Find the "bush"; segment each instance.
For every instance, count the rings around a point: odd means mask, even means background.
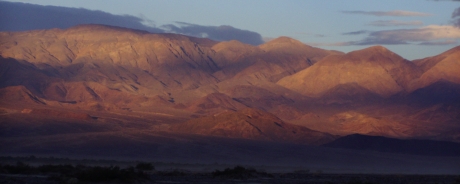
[[[173,169],[175,170],[168,171],[164,171],[158,172],[159,175],[166,176],[183,176],[187,175],[187,171],[185,170]]]
[[[37,170],[41,173],[60,173],[66,175],[70,174],[73,172],[75,172],[75,167],[71,165],[42,165],[38,167],[37,166]]]
[[[221,177],[239,179],[245,179],[252,178],[260,176],[272,176],[264,172],[259,172],[254,169],[248,169],[244,167],[240,166],[237,166],[232,169],[228,168],[227,168],[223,171],[221,171],[217,170],[212,173],[213,177]]]
[[[142,172],[136,172],[134,168],[130,167],[126,169],[121,169],[117,166],[106,167],[102,167],[96,166],[98,167],[91,167],[84,170],[80,171],[77,175],[78,180],[90,182],[94,182],[117,181],[123,181],[123,182],[136,180],[137,179],[148,179],[148,176],[146,175]]]
[[[23,163],[24,162],[17,162],[16,165],[7,165],[3,166],[3,170],[7,173],[10,174],[32,174],[36,172],[33,168],[28,165]]]
[[[136,166],[136,169],[144,171],[150,171],[155,170],[154,166],[150,163],[140,162],[142,163],[138,163]]]

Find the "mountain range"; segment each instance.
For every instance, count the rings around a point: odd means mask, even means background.
[[[154,34],[143,31],[102,25],[82,25],[71,28],[0,33],[0,113],[3,132],[3,141],[12,146],[18,140],[13,137],[29,137],[85,135],[92,136],[133,132],[148,134],[167,133],[169,139],[181,140],[184,135],[226,138],[314,145],[329,143],[342,136],[357,134],[388,137],[400,139],[422,139],[460,142],[460,45],[436,56],[412,61],[407,60],[382,46],[375,46],[347,53],[316,48],[287,37],[281,37],[257,46],[249,45],[236,41],[217,42],[206,38],[198,38],[175,34]],[[135,140],[139,137],[127,137]]]

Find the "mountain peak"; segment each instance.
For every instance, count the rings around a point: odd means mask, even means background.
[[[389,60],[387,59],[394,60],[405,60],[405,59],[385,47],[378,45],[377,46],[373,46],[359,50],[353,51],[346,54],[349,57],[354,59],[351,60],[367,60],[371,61],[376,60]]]
[[[269,41],[262,45],[271,44],[290,44],[301,45],[305,45],[305,44],[299,41],[289,37],[285,36],[280,36],[282,37],[279,37],[275,39]]]
[[[382,46],[373,46],[361,50],[355,51],[342,55],[332,55],[324,58],[316,64],[293,75],[281,79],[278,84],[309,96],[316,97],[322,96],[329,90],[335,89],[339,85],[348,84],[353,84],[353,87],[346,88],[355,88],[354,94],[362,94],[363,88],[373,93],[377,94],[383,97],[388,97],[406,89],[411,80],[419,76],[418,68],[412,63]]]
[[[374,45],[376,46],[371,46],[365,49],[366,50],[382,51],[389,51],[386,47],[379,45]]]
[[[359,50],[351,52],[352,53],[357,52],[361,54],[364,53],[394,53],[385,47],[380,45],[375,45],[377,46],[373,46],[369,47]]]
[[[283,36],[282,36],[265,43],[261,45],[258,47],[266,51],[273,51],[277,50],[279,51],[281,50],[287,52],[294,52],[299,51],[303,52],[305,48],[306,49],[311,49],[312,47],[305,44],[300,41],[294,39],[289,37]]]

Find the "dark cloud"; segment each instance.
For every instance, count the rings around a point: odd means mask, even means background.
[[[157,28],[144,25],[142,22],[147,21],[137,17],[126,15],[115,15],[100,11],[94,11],[85,9],[71,8],[52,6],[45,6],[22,3],[15,3],[0,1],[0,31],[20,31],[40,29],[44,29],[59,28],[63,29],[82,24],[102,24],[123,27],[135,29],[144,30],[155,33],[161,33],[165,31]]]
[[[358,31],[350,32],[342,33],[342,35],[355,35],[366,34],[370,32],[370,31],[365,30],[362,30]]]
[[[395,10],[391,11],[342,11],[342,13],[349,14],[360,14],[364,15],[381,16],[399,16],[405,17],[424,16],[430,16],[433,14],[424,13],[420,12],[416,12],[399,10]]]
[[[250,31],[238,29],[231,26],[224,25],[222,26],[204,26],[200,25],[181,22],[176,22],[176,24],[163,25],[162,28],[165,28],[168,32],[183,34],[198,37],[204,37],[219,41],[237,40],[246,43],[254,45],[258,45],[264,43],[262,36],[258,33]]]
[[[175,25],[166,25],[157,27],[153,21],[148,19],[141,15],[142,18],[129,15],[115,15],[100,11],[96,11],[79,8],[70,8],[54,6],[45,6],[22,3],[5,2],[0,0],[0,31],[20,31],[59,28],[63,29],[82,24],[101,24],[128,28],[148,31],[154,33],[172,32],[197,37],[206,37],[218,41],[235,40],[254,45],[258,45],[264,42],[261,35],[255,32],[235,28],[231,26],[205,26],[180,22]]]

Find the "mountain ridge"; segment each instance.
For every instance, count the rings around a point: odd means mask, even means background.
[[[414,64],[408,61],[396,54],[381,46],[374,46],[364,49],[350,52],[344,55],[331,55],[324,58],[313,66],[290,76],[284,78],[277,82],[277,84],[312,97],[321,97],[328,90],[340,84],[342,85],[352,83],[364,88],[383,97],[388,97],[406,91],[411,80],[412,80],[421,74]]]
[[[255,47],[236,41],[219,42],[206,39],[174,34],[154,34],[137,30],[99,25],[83,25],[63,30],[58,29],[23,32],[0,32],[0,97],[3,101],[0,107],[17,113],[32,105],[37,109],[49,109],[75,111],[113,117],[94,120],[90,122],[138,122],[151,131],[164,131],[177,125],[202,126],[199,121],[207,121],[206,127],[221,126],[219,131],[203,130],[197,132],[181,129],[182,133],[197,133],[203,136],[229,136],[235,138],[247,138],[301,143],[301,139],[309,140],[307,144],[318,144],[314,141],[324,137],[331,141],[334,134],[342,136],[357,133],[404,138],[419,137],[460,142],[460,111],[459,100],[460,92],[458,74],[460,51],[459,46],[439,55],[412,62],[405,59],[382,46],[374,46],[347,53],[325,50],[313,47],[288,37],[281,37]],[[252,123],[258,123],[257,129],[250,125],[253,120],[244,115],[246,107],[266,117]],[[234,122],[225,122],[223,117],[236,118]],[[18,119],[17,114],[11,113],[4,116]],[[278,129],[274,121],[288,129]],[[237,131],[246,131],[247,135],[240,135]],[[214,122],[216,115],[223,121]],[[296,135],[291,131],[300,132],[305,135]],[[266,128],[265,132],[256,130]]]

